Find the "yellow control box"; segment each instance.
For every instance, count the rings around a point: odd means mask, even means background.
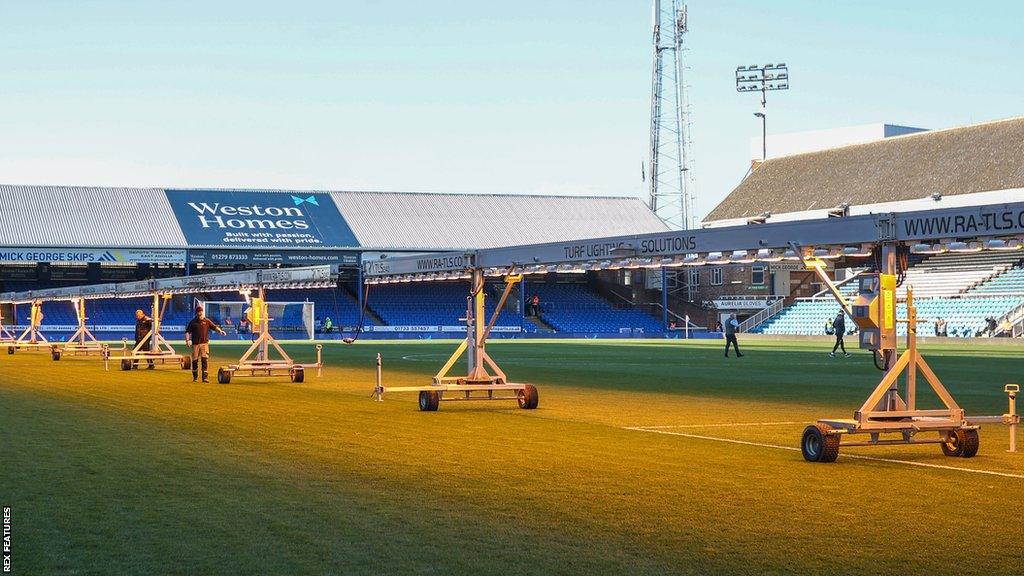
[[[896,348],[896,279],[894,275],[874,273],[862,275],[859,279],[859,294],[853,305],[853,319],[860,330],[860,347],[873,350],[890,350]]]

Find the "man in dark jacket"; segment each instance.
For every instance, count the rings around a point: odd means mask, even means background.
[[[851,355],[846,351],[844,342],[845,330],[845,314],[841,309],[833,321],[834,332],[836,339],[832,352],[829,353],[830,357],[834,358],[837,349],[841,349],[845,357],[850,357]]]
[[[135,344],[140,352],[147,352],[152,350],[152,336],[147,337],[150,333],[153,327],[153,321],[140,309],[135,312],[136,321],[135,332]],[[153,359],[147,359],[148,365],[147,369],[155,369]],[[138,367],[138,360],[133,361],[133,367]],[[142,343],[141,347],[138,345]]]
[[[202,307],[197,305],[195,317],[187,324],[185,331],[185,343],[192,348],[192,368],[193,382],[197,381],[200,360],[202,371],[202,379],[204,383],[208,382],[209,333],[212,330],[222,335],[226,335],[225,331],[210,319],[206,318]]]
[[[737,357],[741,357],[744,355],[739,352],[738,343],[736,337],[736,332],[739,326],[735,313],[732,313],[724,324],[725,339],[726,337],[725,357],[729,357],[729,348],[731,344],[734,347]]]

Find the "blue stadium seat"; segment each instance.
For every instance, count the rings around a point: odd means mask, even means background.
[[[539,295],[541,303],[541,319],[560,332],[593,333],[619,333],[625,330],[640,330],[644,332],[656,333],[665,331],[662,323],[651,315],[643,311],[625,308],[616,308],[608,301],[594,292],[588,285],[581,283],[529,283],[526,288],[527,296]]]
[[[934,321],[940,317],[946,320],[949,336],[970,337],[980,334],[986,327],[986,318],[1000,318],[1024,302],[1024,296],[995,296],[991,297],[966,297],[915,299],[919,317],[918,336],[934,336]],[[779,314],[758,326],[752,332],[765,334],[788,335],[824,335],[826,322],[835,316],[840,307],[831,299],[810,300],[799,300]],[[906,314],[906,304],[900,303],[897,307],[897,316],[903,318]],[[901,335],[906,334],[906,324],[900,324],[897,331]],[[847,322],[848,329],[854,329],[852,322]]]

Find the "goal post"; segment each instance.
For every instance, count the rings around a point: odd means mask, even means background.
[[[313,340],[315,336],[315,304],[311,302],[267,302],[271,330],[277,337],[285,339],[300,339]],[[246,302],[236,301],[205,301],[197,299],[196,303],[202,306],[207,316],[220,325],[231,335],[245,336],[252,333],[252,326],[247,330],[240,324],[250,306]]]

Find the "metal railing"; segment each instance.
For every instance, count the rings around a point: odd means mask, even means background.
[[[778,296],[776,300],[760,311],[741,322],[738,329],[741,332],[747,332],[781,312],[785,307],[785,297]]]
[[[1008,332],[1011,337],[1019,337],[1024,335],[1024,303],[1021,303],[997,320],[997,324],[998,328],[993,336],[1002,335]],[[1010,327],[1006,329],[1001,328],[1006,322],[1010,322]]]
[[[816,293],[809,297],[804,297],[801,299],[818,299],[822,298],[829,299],[834,299],[829,289],[826,286],[826,288]],[[865,271],[863,270],[859,270],[849,277],[841,281],[834,284],[836,288],[841,288],[853,281]]]
[[[682,322],[680,329],[682,327],[686,327],[690,329],[706,329],[706,327],[700,326],[694,323],[684,316],[678,314],[669,309],[668,312],[669,317]],[[661,303],[656,302],[652,302],[648,305],[660,310],[662,307]]]

